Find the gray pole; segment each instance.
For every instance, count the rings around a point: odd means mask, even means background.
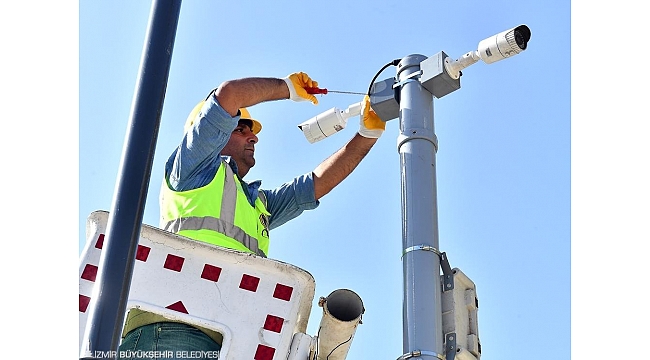
[[[167,82],[180,10],[181,0],[154,0],[152,6],[128,128],[119,171],[118,180],[108,221],[105,244],[100,258],[99,267],[93,298],[90,305],[83,345],[80,355],[82,359],[115,358],[124,319],[142,221]]]
[[[402,203],[403,283],[404,288],[403,309],[403,350],[407,358],[439,359],[443,357],[443,342],[441,312],[440,259],[437,253],[439,244],[438,229],[436,172],[436,161],[437,141],[434,130],[433,111],[433,94],[423,87],[419,80],[420,63],[428,57],[420,55],[409,55],[399,62],[397,72],[397,80],[399,101],[400,133],[398,140],[398,151],[400,155]]]

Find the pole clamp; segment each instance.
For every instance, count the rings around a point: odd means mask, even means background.
[[[402,86],[407,83],[409,82],[418,81],[419,83],[419,77],[423,74],[423,70],[418,70],[408,75],[403,79],[393,84],[392,88],[395,89]]]
[[[402,257],[408,253],[414,251],[421,250],[426,251],[430,251],[436,254],[440,259],[440,264],[442,269],[443,275],[443,283],[441,284],[443,287],[442,291],[448,291],[454,289],[453,275],[453,271],[449,263],[447,256],[445,252],[441,252],[436,248],[432,246],[428,245],[420,244],[422,245],[415,245],[403,250]]]
[[[419,357],[423,355],[428,356],[433,356],[441,360],[445,360],[445,359],[442,355],[432,351],[427,351],[415,350],[411,352],[404,354],[396,359],[399,360],[403,360],[415,357]]]
[[[433,246],[421,244],[422,245],[418,245],[412,246],[408,248],[403,251],[402,257],[408,253],[409,252],[419,250],[429,251],[433,252],[439,256],[441,255],[441,252]]]

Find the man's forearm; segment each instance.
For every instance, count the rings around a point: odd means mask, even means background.
[[[375,138],[367,138],[362,136],[357,133],[348,143],[327,159],[320,164],[313,172],[314,180],[315,197],[317,200],[328,193],[348,176],[357,166],[378,140]]]
[[[289,90],[286,84],[282,79],[272,78],[245,78],[241,79],[231,80],[222,83],[215,92],[215,95],[221,107],[234,117],[237,113],[239,108],[252,106],[262,102],[289,98]]]

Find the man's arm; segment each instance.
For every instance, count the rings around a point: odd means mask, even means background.
[[[328,193],[348,176],[358,165],[374,145],[385,129],[385,124],[370,107],[369,97],[365,96],[362,114],[360,118],[360,130],[348,143],[323,162],[313,171],[315,198],[317,200]]]
[[[289,91],[286,84],[283,80],[275,78],[244,78],[242,79],[232,80],[224,82],[215,90],[215,96],[223,109],[233,116],[237,115],[239,108],[252,106],[262,102],[289,98]]]
[[[318,103],[316,97],[306,92],[305,87],[317,87],[318,83],[310,78],[307,74],[301,72],[291,74],[285,78],[281,79],[275,78],[246,78],[227,81],[221,84],[215,91],[215,96],[223,109],[233,116],[237,115],[239,108],[244,107],[252,106],[262,102],[284,99],[290,99],[296,101],[301,101],[308,100],[316,104]]]
[[[377,138],[366,138],[357,133],[348,143],[327,159],[320,164],[313,172],[315,197],[317,200],[328,193],[348,176],[357,166],[370,150],[377,141]]]

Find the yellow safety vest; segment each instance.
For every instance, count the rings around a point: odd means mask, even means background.
[[[164,178],[161,193],[161,229],[200,241],[232,249],[251,252],[266,257],[268,253],[269,243],[269,234],[268,227],[270,214],[266,209],[266,198],[260,189],[254,207],[250,205],[239,178],[235,175],[229,164],[222,160],[215,176],[209,184],[197,189],[177,192],[170,189]]]

